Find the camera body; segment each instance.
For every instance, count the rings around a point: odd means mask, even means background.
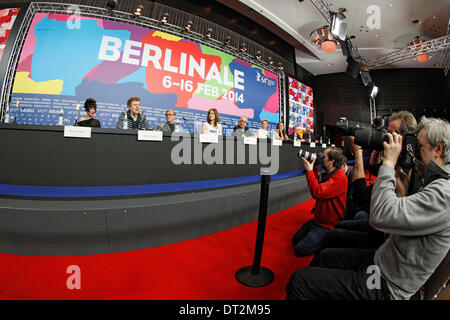
[[[303,157],[309,162],[311,162],[315,160],[315,165],[319,165],[322,164],[323,158],[324,158],[322,153],[315,153],[300,149],[298,153],[298,157],[300,158]]]
[[[379,130],[357,130],[355,133],[355,139],[354,143],[360,146],[366,150],[373,150],[384,151],[383,141],[389,142],[387,135],[386,137],[387,130],[383,128]],[[416,134],[412,133],[408,133],[404,135],[402,145],[402,150],[398,159],[398,163],[405,173],[415,166],[414,160],[418,153],[418,145],[417,138]]]

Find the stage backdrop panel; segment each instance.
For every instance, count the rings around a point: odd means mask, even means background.
[[[20,8],[9,8],[5,9],[0,9],[0,60],[2,59],[3,53],[5,48],[12,28],[16,18],[20,10]]]
[[[172,35],[151,29],[102,19],[56,14],[36,13],[27,35],[16,72],[11,103],[10,119],[15,119],[17,123],[32,124],[57,125],[59,117],[63,112],[65,125],[73,124],[76,117],[76,105],[80,104],[80,116],[84,115],[83,103],[87,97],[94,97],[98,104],[97,115],[103,127],[114,127],[120,112],[126,110],[126,100],[132,96],[140,96],[142,108],[153,127],[165,122],[164,111],[169,108],[176,110],[178,119],[184,130],[191,132],[205,121],[208,108],[215,108],[219,111],[225,134],[229,134],[241,115],[249,118],[249,127],[259,128],[260,119],[268,119],[273,127],[279,120],[279,79],[277,75],[219,50]]]
[[[302,129],[305,129],[307,124],[309,124],[313,130],[314,128],[314,113],[313,96],[313,92],[312,88],[308,86],[289,76],[288,75],[288,80],[289,84],[288,88],[289,92],[289,134],[293,132],[293,127],[297,126]]]

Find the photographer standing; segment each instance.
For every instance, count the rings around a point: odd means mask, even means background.
[[[313,210],[314,215],[314,219],[307,222],[298,230],[292,239],[296,255],[300,257],[310,255],[312,255],[319,246],[320,242],[327,231],[334,228],[337,223],[343,219],[346,205],[347,186],[348,186],[347,178],[341,167],[344,161],[342,150],[332,146],[324,151],[322,164],[326,171],[319,176],[317,167],[313,170],[315,160],[310,163],[303,157],[301,158],[303,162],[310,192],[312,196],[317,201]]]
[[[402,149],[402,137],[396,133],[387,133],[389,143],[384,142],[384,159],[371,195],[370,224],[378,230],[390,234],[388,239],[378,250],[346,249],[327,249],[322,252],[319,267],[307,267],[294,272],[286,288],[288,299],[377,299],[381,300],[392,299],[408,299],[418,291],[442,261],[450,247],[450,212],[447,207],[450,202],[450,124],[444,120],[423,117],[420,123],[417,139],[419,146],[424,185],[417,193],[404,197],[397,197],[395,192],[396,182],[394,168]],[[369,286],[370,280],[375,274],[379,279],[376,286]]]

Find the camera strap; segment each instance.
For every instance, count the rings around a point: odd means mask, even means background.
[[[329,172],[322,173],[319,177],[319,184],[322,183],[326,182],[329,178],[331,178],[332,175],[340,169],[338,168],[337,168],[332,171],[333,172],[327,173]]]

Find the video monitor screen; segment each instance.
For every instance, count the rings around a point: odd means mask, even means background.
[[[306,125],[310,125],[314,131],[314,115],[313,92],[312,88],[308,86],[289,76],[288,75],[289,105],[289,134],[293,133],[293,127],[295,126],[299,127],[301,131],[306,128]]]
[[[135,95],[141,98],[141,107],[153,128],[165,122],[165,111],[170,108],[176,111],[177,122],[188,132],[198,132],[198,126],[205,122],[207,111],[213,107],[218,110],[225,135],[230,134],[241,116],[248,117],[250,128],[259,128],[261,119],[268,119],[272,128],[279,122],[279,77],[274,73],[208,46],[173,35],[147,28],[104,19],[57,14],[37,13],[34,17],[27,35],[16,72],[11,103],[11,117],[15,118],[17,123],[28,124],[57,125],[60,113],[64,116],[64,125],[73,125],[77,116],[76,108],[79,104],[79,117],[86,116],[83,107],[85,99],[92,97],[97,101],[97,113],[95,117],[99,119],[102,127],[114,128],[119,114],[127,109],[127,99]]]

